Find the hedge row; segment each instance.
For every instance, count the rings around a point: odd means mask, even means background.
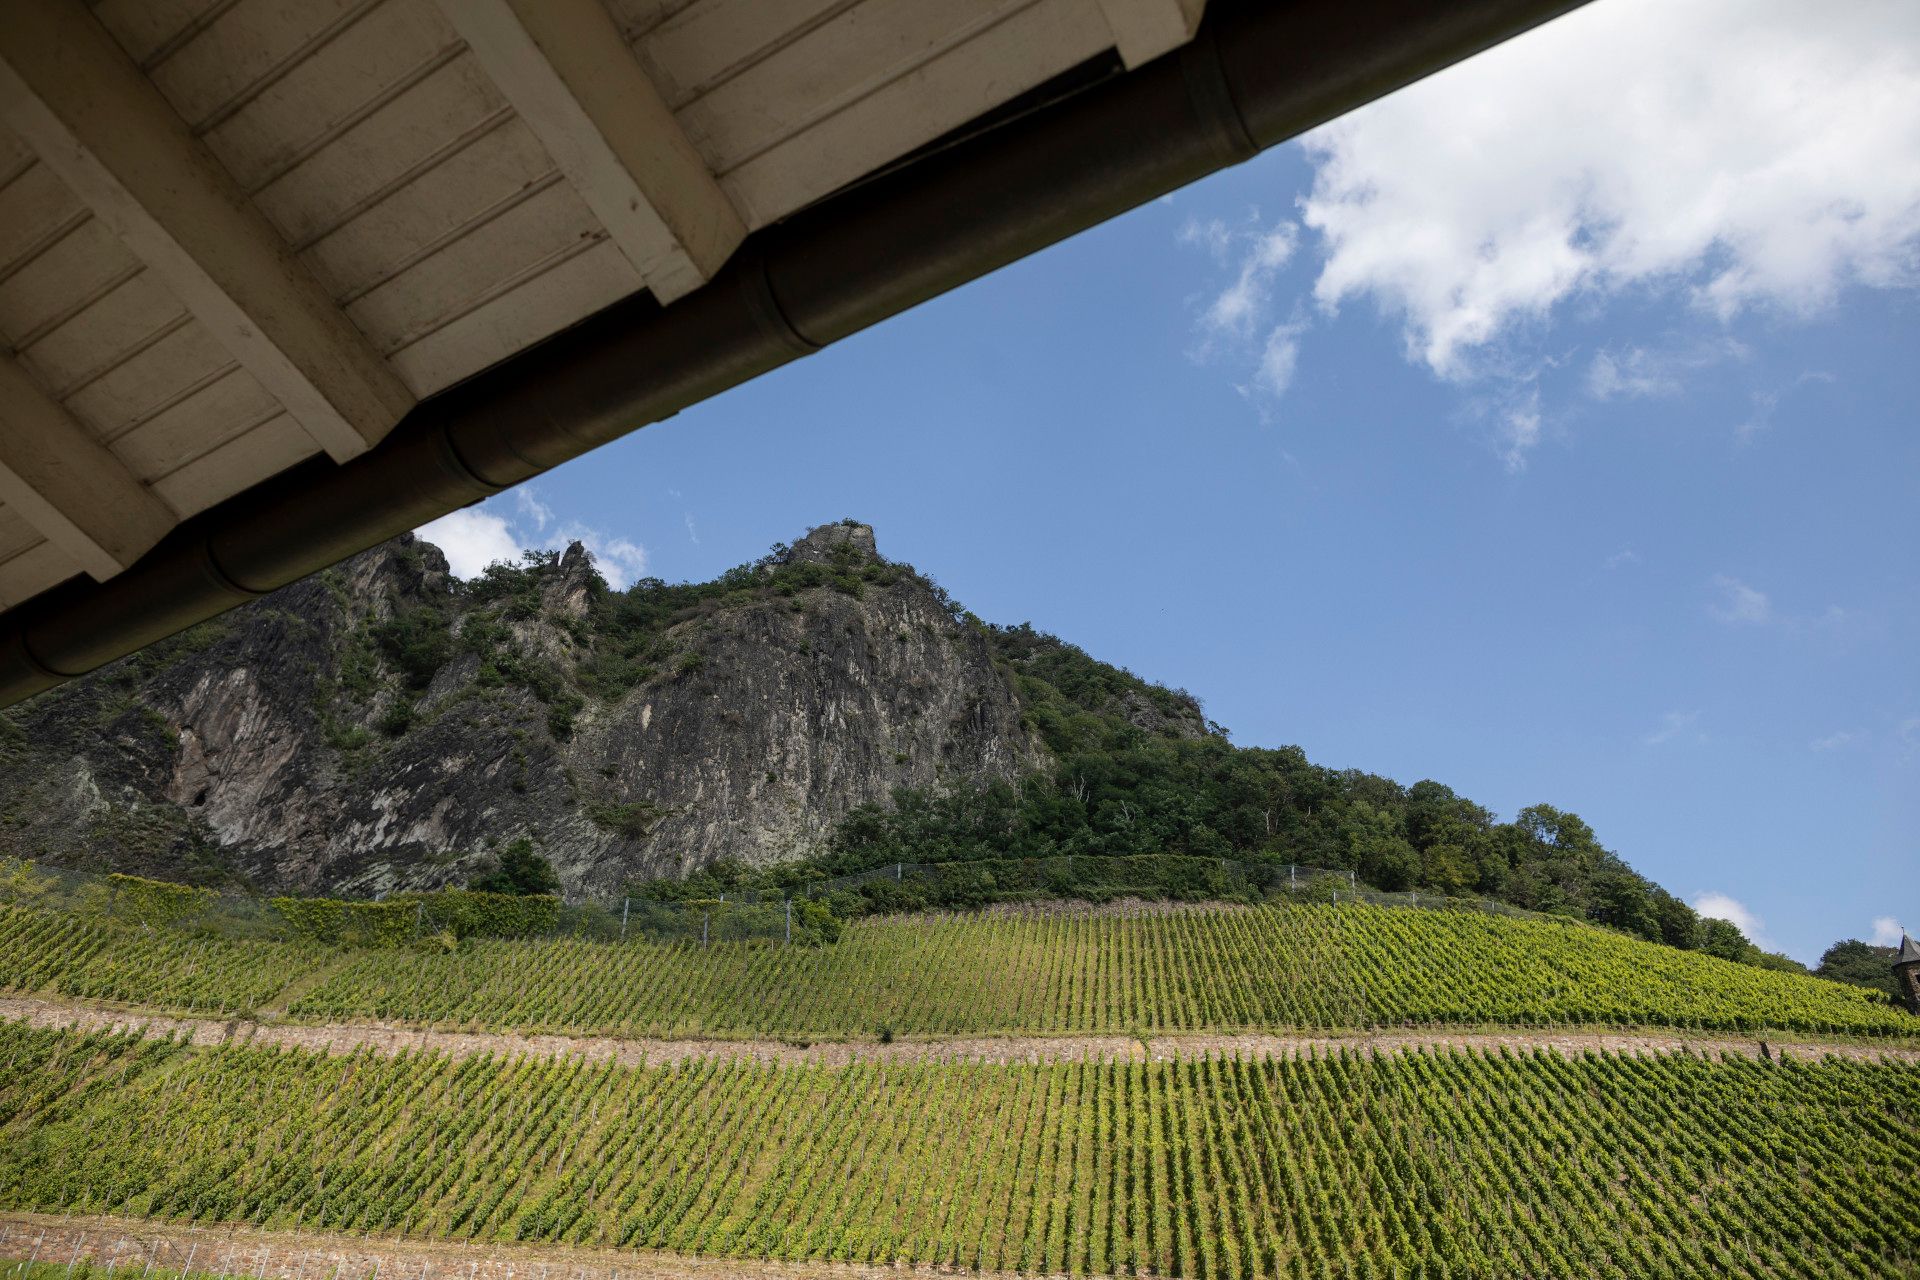
[[[403,894],[372,902],[320,898],[278,897],[270,901],[296,936],[324,942],[372,946],[390,946],[443,933],[459,938],[479,936],[519,938],[551,934],[559,925],[561,900],[553,895],[519,896],[451,889]]]

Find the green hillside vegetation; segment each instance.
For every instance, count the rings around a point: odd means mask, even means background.
[[[1885,994],[1890,999],[1899,1000],[1901,993],[1892,969],[1897,949],[1891,946],[1876,946],[1853,938],[1833,944],[1822,956],[1814,974],[1828,980],[1856,985]]]
[[[1920,1161],[1920,1070],[1880,1063],[1454,1052],[1011,1065],[949,1063],[787,1067],[701,1061],[668,1068],[624,1068],[572,1059],[345,1056],[228,1046],[219,1050],[0,1025],[0,1207],[457,1240],[649,1247],[717,1257],[930,1264],[1054,1275],[1321,1276],[1916,1276],[1916,1237],[1885,1197]]]
[[[310,1020],[383,1019],[435,1025],[631,1035],[818,1038],[963,1034],[1125,1034],[1237,1029],[1349,1029],[1404,1025],[1613,1026],[1919,1037],[1920,1021],[1871,991],[1672,950],[1583,924],[1456,911],[1309,904],[1160,910],[1126,916],[1075,911],[856,920],[832,946],[469,939],[448,950],[436,936],[427,946],[351,949],[199,936],[64,913],[0,907],[0,989],[117,1000],[162,1009],[244,1011],[266,1006],[281,989],[299,987],[289,1015]]]
[[[411,723],[410,698],[462,649],[481,658],[477,686],[522,686],[547,706],[553,732],[564,739],[588,702],[618,698],[681,661],[667,633],[680,624],[750,602],[834,592],[855,597],[908,580],[924,586],[957,623],[984,636],[1019,697],[1024,721],[1048,750],[1052,765],[1012,784],[897,793],[888,804],[861,808],[837,825],[826,857],[787,867],[771,879],[722,865],[686,892],[701,896],[754,883],[795,883],[900,861],[1156,854],[1258,859],[1352,870],[1372,888],[1489,897],[1527,909],[1607,924],[1646,939],[1747,963],[1799,970],[1797,962],[1758,950],[1726,922],[1701,919],[1686,903],[1634,871],[1576,814],[1541,803],[1506,821],[1435,780],[1406,785],[1378,775],[1315,765],[1299,747],[1237,748],[1188,692],[1154,684],[1026,624],[998,626],[984,622],[911,566],[872,558],[844,543],[827,562],[789,562],[783,545],[706,583],[670,583],[649,577],[616,592],[591,570],[588,613],[567,623],[579,657],[566,663],[521,653],[510,626],[540,612],[543,588],[560,572],[556,553],[530,550],[520,564],[496,563],[447,602],[408,610],[375,628],[362,647],[383,657],[403,687],[390,731],[403,734]]]

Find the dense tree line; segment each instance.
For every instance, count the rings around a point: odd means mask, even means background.
[[[1802,969],[1792,960],[1760,951],[1727,921],[1702,918],[1685,902],[1633,870],[1577,814],[1545,804],[1530,805],[1507,822],[1436,780],[1406,786],[1377,774],[1316,766],[1299,747],[1236,747],[1187,692],[1156,685],[1025,624],[1006,628],[984,623],[915,570],[839,547],[829,563],[793,562],[782,544],[765,555],[705,583],[670,584],[648,577],[617,593],[591,572],[589,612],[574,623],[585,655],[565,688],[513,652],[504,623],[534,616],[557,563],[556,553],[529,551],[520,565],[497,564],[460,590],[470,614],[456,635],[437,619],[402,617],[381,630],[375,641],[408,678],[422,684],[456,644],[489,659],[481,678],[530,686],[568,724],[585,697],[616,697],[676,661],[666,631],[675,624],[750,599],[828,589],[853,595],[909,577],[931,591],[956,623],[984,633],[1021,701],[1025,721],[1052,758],[1051,766],[1016,782],[935,792],[900,791],[888,803],[857,809],[840,823],[822,857],[757,874],[722,864],[665,893],[698,895],[756,884],[791,884],[895,863],[1092,855],[1181,854],[1348,869],[1374,889],[1489,897],[1531,910],[1595,921],[1648,940],[1768,967]],[[1062,890],[1098,892],[1101,872],[1091,864]],[[967,904],[898,902],[874,886],[872,907]]]
[[[1028,721],[1054,756],[1055,765],[1018,783],[933,794],[903,790],[889,804],[858,809],[839,824],[829,853],[809,869],[832,876],[898,861],[1172,853],[1350,869],[1372,888],[1489,897],[1531,910],[1591,920],[1646,939],[1766,967],[1800,969],[1794,961],[1758,950],[1730,922],[1702,918],[1684,901],[1632,870],[1577,814],[1538,803],[1505,822],[1436,780],[1405,786],[1379,775],[1315,765],[1299,747],[1245,748],[1232,745],[1216,724],[1199,736],[1182,736],[1180,725],[1200,719],[1198,702],[1093,659],[1076,647],[1025,627],[986,629],[1016,682]],[[1170,728],[1144,729],[1116,711],[1130,693],[1168,714]]]
[[[1891,999],[1899,1000],[1902,994],[1891,967],[1896,954],[1896,948],[1889,946],[1877,946],[1855,939],[1847,939],[1836,943],[1827,949],[1814,972],[1817,976],[1883,992]]]

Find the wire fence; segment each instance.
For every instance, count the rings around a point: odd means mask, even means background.
[[[1429,909],[1473,910],[1519,918],[1538,918],[1541,914],[1484,896],[1449,895],[1428,890],[1383,891],[1360,883],[1354,870],[1270,861],[1250,861],[1182,855],[1061,855],[1052,857],[967,859],[938,862],[896,862],[853,873],[735,895],[743,902],[765,902],[788,896],[819,898],[894,886],[895,895],[879,894],[880,900],[921,896],[975,902],[1036,900],[1051,897],[1098,897],[1246,898],[1254,895],[1302,901],[1351,902]]]
[[[1362,885],[1351,869],[1176,855],[1062,856],[889,863],[863,871],[760,888],[724,891],[711,898],[685,896],[680,882],[650,882],[616,898],[513,898],[455,890],[403,893],[362,901],[222,892],[120,875],[77,871],[14,859],[0,859],[0,902],[111,919],[136,928],[197,931],[239,939],[289,940],[303,938],[353,946],[418,945],[445,936],[573,937],[610,943],[637,939],[695,944],[758,942],[789,945],[822,941],[821,905],[847,915],[960,909],[1057,899],[1108,901],[1127,898],[1353,903],[1534,917],[1538,914],[1490,898],[1450,896],[1419,890],[1388,892]]]
[[[236,939],[289,940],[302,938],[353,946],[405,945],[428,942],[444,934],[459,936],[575,937],[606,942],[644,939],[673,942],[808,941],[805,908],[796,922],[791,899],[746,902],[737,899],[663,901],[635,895],[612,899],[515,898],[455,890],[403,893],[367,900],[258,895],[210,890],[128,876],[78,871],[15,859],[0,859],[0,903],[109,919],[137,928],[197,931]]]

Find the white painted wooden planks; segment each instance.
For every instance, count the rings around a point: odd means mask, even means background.
[[[80,566],[63,550],[36,534],[37,541],[13,554],[0,558],[0,608],[8,608],[81,572]]]
[[[830,193],[1112,45],[1113,36],[1095,0],[779,0],[698,0],[638,30],[635,50],[751,226],[764,226]]]
[[[331,0],[319,5],[238,0],[153,65],[154,80],[244,188],[416,394],[430,393],[472,374],[643,286],[630,267],[595,276],[568,307],[564,290],[535,286],[539,273],[562,270],[604,238],[605,231],[580,199],[556,188],[556,168],[429,0]],[[522,307],[514,316],[475,316],[491,307]],[[116,33],[131,50],[136,34],[124,20]]]
[[[1011,10],[1004,19],[984,27],[861,97],[837,107],[802,131],[742,160],[722,177],[721,185],[757,226],[772,222],[854,181],[1105,49],[1112,40],[1089,0],[1046,0]]]
[[[293,441],[283,428],[269,430],[256,442],[240,438],[282,416],[281,408],[137,261],[45,166],[28,159],[0,189],[0,333],[36,382],[182,516],[232,493],[214,486],[223,481],[257,482],[272,471],[243,475],[236,465],[248,459],[277,470],[314,452],[313,443]],[[43,552],[16,562],[7,573],[11,588],[31,594],[76,571],[64,553]],[[10,135],[0,135],[0,160],[17,148]],[[16,546],[4,554],[17,559],[26,549]]]

